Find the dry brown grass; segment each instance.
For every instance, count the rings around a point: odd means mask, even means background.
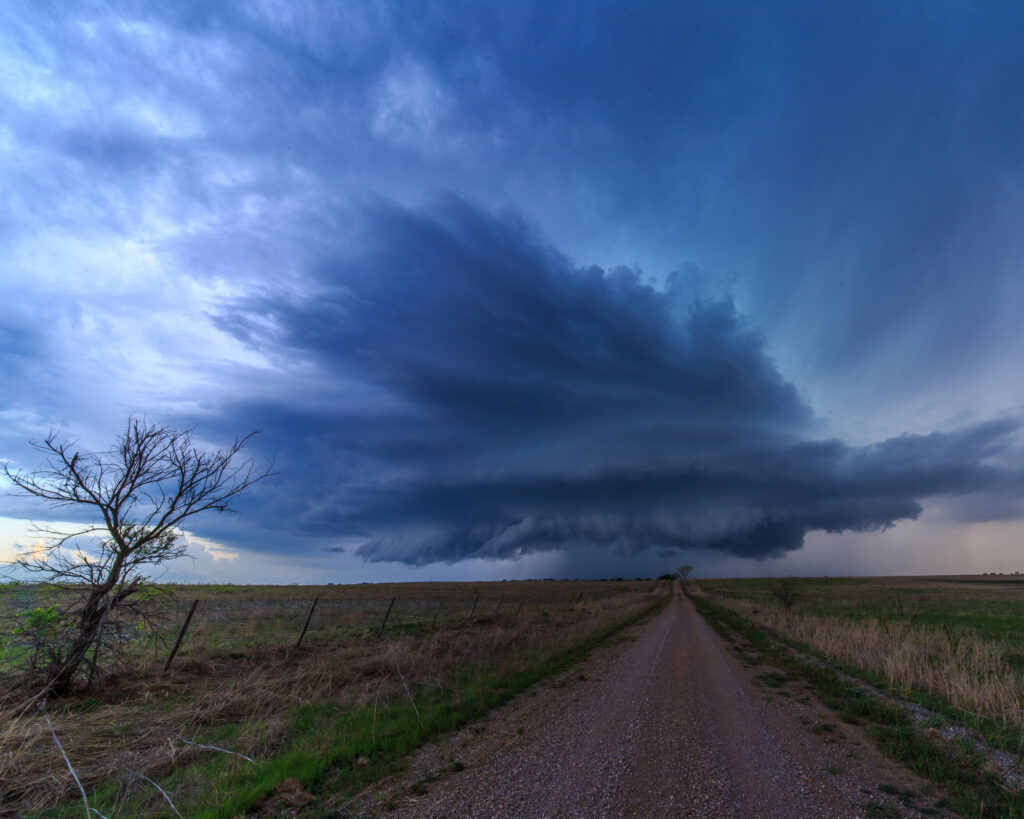
[[[868,670],[881,676],[893,687],[930,691],[955,707],[1024,729],[1024,675],[1005,664],[1005,647],[970,632],[953,635],[940,628],[875,619],[861,620],[811,615],[797,611],[787,612],[780,606],[734,598],[719,598],[716,603],[730,608],[753,622],[810,646],[833,660]]]
[[[151,790],[153,811],[169,809],[160,794],[137,773],[155,780],[209,752],[183,742],[231,725],[230,751],[259,758],[271,758],[287,739],[289,709],[306,704],[329,702],[357,705],[407,696],[418,686],[448,686],[453,670],[468,666],[514,668],[543,653],[568,645],[605,624],[646,607],[651,601],[652,583],[606,584],[599,594],[588,594],[582,603],[575,584],[546,584],[547,597],[538,605],[489,607],[486,613],[468,622],[462,608],[435,629],[390,631],[380,642],[366,633],[335,638],[326,633],[296,651],[278,638],[247,641],[244,652],[235,650],[221,638],[194,640],[167,674],[162,673],[160,654],[136,670],[107,678],[93,691],[46,705],[55,730],[87,792],[115,782],[123,797]],[[0,701],[0,815],[22,815],[79,795],[35,701],[25,704],[24,694],[9,691]],[[260,635],[261,623],[252,616],[244,627]],[[203,788],[203,783],[185,781],[179,787]]]

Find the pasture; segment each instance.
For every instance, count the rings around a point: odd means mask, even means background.
[[[957,710],[966,716],[990,722],[1019,736],[1024,726],[1024,577],[1011,575],[955,577],[823,578],[700,580],[700,586],[713,602],[726,606],[755,624],[813,649],[834,662],[866,672],[906,696],[919,695]],[[788,611],[778,595],[780,583],[796,594],[792,607]]]
[[[306,586],[176,586],[151,601],[159,632],[127,636],[125,668],[97,681],[90,691],[41,706],[15,686],[19,636],[7,628],[0,653],[0,815],[80,816],[84,803],[69,766],[82,784],[88,805],[107,816],[234,816],[286,798],[335,811],[356,790],[395,769],[404,755],[428,737],[481,715],[538,680],[563,671],[625,625],[652,613],[671,597],[667,582],[647,581],[539,581]],[[9,585],[0,589],[0,617],[48,605],[54,592]],[[168,672],[163,668],[189,608],[198,599],[197,609]],[[287,798],[276,792],[283,781],[293,788]]]

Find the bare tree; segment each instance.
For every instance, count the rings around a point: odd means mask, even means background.
[[[191,431],[177,431],[132,417],[109,451],[84,452],[56,431],[32,445],[46,457],[47,468],[32,472],[18,471],[5,462],[0,471],[13,486],[58,508],[85,508],[93,521],[70,532],[37,526],[34,533],[43,539],[32,553],[19,556],[10,565],[20,573],[35,577],[57,592],[54,607],[32,611],[27,623],[34,642],[32,655],[37,669],[45,675],[44,693],[62,697],[71,691],[82,672],[88,669],[91,682],[105,634],[128,617],[146,617],[142,604],[153,586],[148,570],[186,554],[187,546],[180,529],[186,519],[204,512],[234,512],[231,503],[253,484],[271,474],[270,467],[258,467],[253,460],[237,457],[255,432],[238,439],[227,449],[211,451],[196,447]]]
[[[677,572],[680,578],[680,579],[684,580],[688,579],[693,570],[693,565],[685,564],[677,568]]]

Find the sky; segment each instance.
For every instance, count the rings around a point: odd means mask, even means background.
[[[186,527],[194,559],[162,568],[162,579],[278,583],[656,575],[689,562],[700,576],[912,574],[1024,570],[1024,320],[1024,8],[1016,3],[920,2],[511,3],[407,2],[3,3],[0,15],[0,457],[19,470],[43,466],[29,443],[57,429],[87,449],[105,449],[133,415],[186,430],[214,449],[258,428],[246,452],[277,471],[238,504],[240,515],[195,517]],[[75,516],[8,492],[0,497],[0,561],[32,546],[28,520],[60,523]]]

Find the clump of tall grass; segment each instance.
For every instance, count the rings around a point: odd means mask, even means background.
[[[742,599],[722,599],[716,601],[755,623],[808,646],[832,660],[869,671],[881,677],[893,688],[922,690],[938,696],[954,707],[1024,730],[1024,676],[1006,662],[1004,646],[970,632],[953,634],[948,628],[889,621],[883,618],[856,619],[808,614]]]

